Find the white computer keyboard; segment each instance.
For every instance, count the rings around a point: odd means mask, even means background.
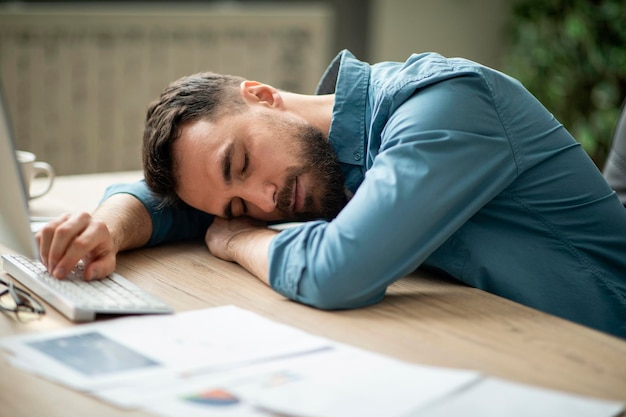
[[[82,272],[80,267],[76,268],[67,278],[60,280],[49,274],[41,263],[33,261],[23,255],[2,255],[3,261],[3,269],[34,293],[72,321],[81,322],[94,320],[97,314],[154,314],[173,313],[168,305],[149,294],[120,275],[115,273],[101,280],[87,281],[82,279]]]

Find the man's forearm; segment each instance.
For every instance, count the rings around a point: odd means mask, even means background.
[[[217,217],[208,229],[205,239],[206,244],[213,255],[228,261],[236,262],[269,286],[269,264],[268,251],[272,240],[278,232],[256,224],[251,219],[241,218],[226,220]]]
[[[137,248],[146,245],[150,238],[152,231],[152,222],[149,213],[141,202],[136,198],[129,194],[120,193],[111,196],[100,205],[93,214],[93,218],[105,223],[113,240],[116,252]]]
[[[258,278],[263,282],[269,285],[269,263],[268,252],[270,243],[277,232],[265,229],[260,229],[257,231],[243,233],[234,237],[231,240],[228,246],[234,260]]]

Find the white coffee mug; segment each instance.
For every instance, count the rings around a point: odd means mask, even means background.
[[[48,163],[39,161],[36,160],[36,155],[30,152],[18,150],[16,151],[17,157],[20,167],[25,188],[29,194],[30,199],[40,197],[47,193],[51,189],[55,176],[54,170]],[[38,177],[42,177],[46,179],[40,186],[39,181],[35,190],[31,191],[31,183],[33,179]]]

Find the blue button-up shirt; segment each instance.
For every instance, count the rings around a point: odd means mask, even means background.
[[[318,86],[318,94],[336,94],[329,140],[340,161],[352,199],[333,222],[313,221],[282,232],[273,239],[269,252],[271,286],[285,297],[324,309],[357,308],[380,301],[391,283],[421,266],[432,267],[473,286],[571,320],[626,337],[626,212],[591,160],[561,124],[515,80],[499,72],[463,59],[447,59],[435,53],[412,55],[405,63],[387,62],[369,65],[343,50],[331,64]],[[111,188],[108,193],[129,192],[142,200],[151,213],[154,228],[151,244],[203,234],[213,217],[191,210],[155,210],[156,202],[149,194],[143,182]]]

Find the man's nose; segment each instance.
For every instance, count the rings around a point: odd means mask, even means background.
[[[276,209],[277,187],[270,183],[260,183],[255,184],[250,184],[246,191],[247,197],[244,199],[255,205],[264,212],[270,213]]]

